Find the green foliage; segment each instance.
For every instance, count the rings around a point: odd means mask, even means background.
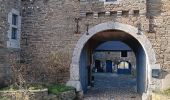
[[[63,92],[69,91],[70,90],[74,90],[74,88],[72,87],[67,86],[59,84],[54,84],[56,85],[52,85],[48,87],[49,93],[54,94],[59,94]]]

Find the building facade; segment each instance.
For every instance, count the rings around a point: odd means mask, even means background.
[[[67,82],[67,84],[76,87],[77,91],[82,91],[82,87],[87,87],[82,80],[85,75],[82,68],[86,66],[91,66],[92,62],[91,55],[95,47],[105,41],[115,40],[119,40],[124,42],[130,46],[135,51],[137,62],[138,70],[142,70],[143,73],[139,73],[139,81],[138,87],[139,91],[146,93],[153,89],[165,89],[170,87],[170,83],[169,80],[170,74],[164,75],[164,72],[170,73],[170,13],[169,8],[170,0],[4,0],[0,0],[1,13],[0,16],[0,30],[1,34],[0,41],[0,54],[1,69],[0,71],[1,75],[0,77],[1,83],[4,83],[10,71],[10,65],[8,55],[13,52],[20,57],[19,61],[28,66],[32,66],[30,72],[35,73],[37,69],[41,68],[42,72],[37,77],[37,79],[43,75],[45,75],[46,82],[57,82],[59,76],[57,71],[51,74],[44,69],[49,66],[49,59],[51,56],[59,51],[67,52],[70,56],[67,60],[71,62],[70,66],[70,70],[66,71],[66,75],[60,76],[63,82]],[[153,69],[160,71],[162,69],[161,74],[162,78],[153,78],[151,74]],[[82,62],[82,58],[87,59]],[[141,85],[140,83],[144,83],[146,85]],[[28,77],[30,74],[28,71]]]
[[[98,69],[102,69],[101,73],[102,72],[107,72],[116,73],[120,74],[118,72],[118,69],[129,69],[131,70],[129,74],[134,73],[132,74],[134,74],[136,69],[136,59],[134,53],[131,51],[98,51],[98,52],[96,51],[93,56],[94,58],[94,66],[92,66]],[[125,52],[127,53],[126,56],[123,56],[122,53],[123,53]],[[108,69],[108,67],[112,66],[111,67],[113,68]],[[120,73],[123,74],[127,74],[129,73]],[[127,66],[126,63],[125,62],[127,62],[128,65]],[[122,63],[124,63],[125,63],[123,66]],[[99,70],[98,72],[100,72]]]
[[[127,46],[127,45],[119,41],[109,41],[104,43],[103,43],[96,48],[93,54],[93,69],[97,69],[96,72],[104,72],[109,73],[125,74],[132,74],[134,75],[136,71],[136,58],[134,53],[131,48]],[[119,72],[119,70],[122,70],[122,72],[120,73]],[[126,70],[130,70],[128,71],[126,73]]]

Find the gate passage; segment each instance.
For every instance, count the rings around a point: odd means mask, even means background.
[[[131,74],[131,64],[129,62],[123,61],[118,64],[118,68],[117,73],[120,74]]]

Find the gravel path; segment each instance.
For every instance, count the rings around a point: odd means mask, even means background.
[[[89,90],[88,91],[84,96],[84,100],[141,100],[141,96],[140,95],[136,93],[136,79],[134,77],[125,75],[120,75],[108,73],[94,73],[95,81],[94,87]]]

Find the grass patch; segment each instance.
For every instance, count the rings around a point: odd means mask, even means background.
[[[69,91],[70,90],[74,90],[74,88],[72,87],[67,86],[59,84],[54,84],[56,85],[52,85],[48,87],[48,89],[49,93],[54,94],[59,94],[63,92]]]

